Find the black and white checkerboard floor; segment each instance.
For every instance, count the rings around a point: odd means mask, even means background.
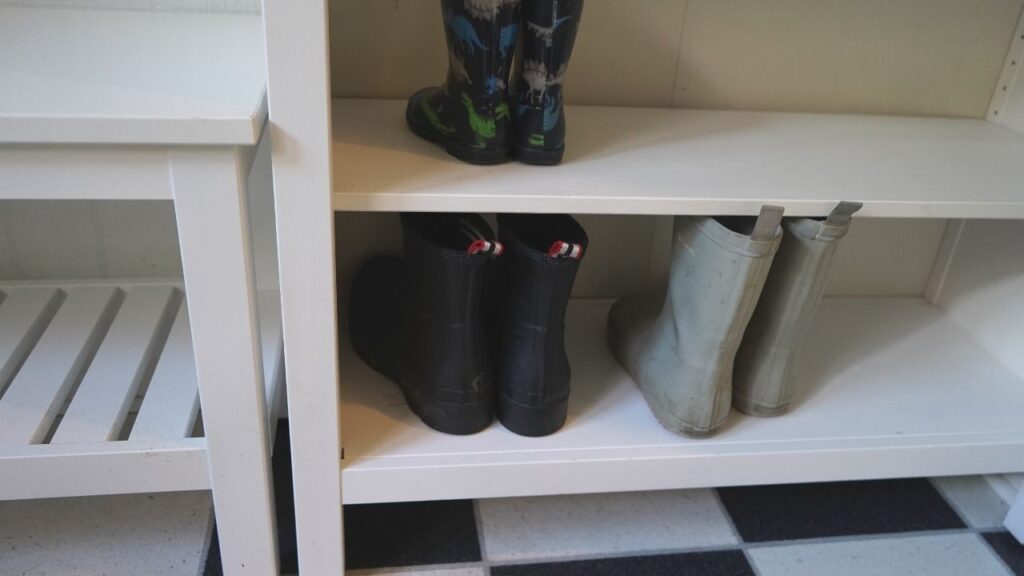
[[[620,575],[729,576],[891,575],[896,576],[1024,576],[1024,548],[1000,527],[1008,506],[981,477],[963,477],[632,493],[349,506],[345,510],[346,549],[349,575],[462,576],[616,576]],[[296,569],[286,428],[282,427],[275,463],[282,541],[282,567],[286,574]],[[214,546],[206,574],[220,573]]]

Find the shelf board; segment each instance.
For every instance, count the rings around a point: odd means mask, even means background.
[[[206,489],[210,488],[205,439],[192,437],[200,408],[188,310],[178,283],[23,282],[0,286],[0,500],[45,497]],[[272,407],[283,386],[281,326],[276,291],[260,291],[260,314],[267,403]]]
[[[563,165],[556,167],[532,167],[514,163],[493,167],[467,166],[447,156],[441,148],[418,139],[404,126],[404,101],[343,99],[333,102],[334,209],[344,211],[442,211],[658,214],[756,214],[763,203],[783,204],[788,215],[823,216],[840,200],[864,201],[862,216],[883,217],[984,218],[1024,218],[1024,138],[983,120],[903,117],[592,107],[568,107],[569,139]]]
[[[481,433],[461,438],[429,430],[408,410],[397,387],[366,367],[343,341],[341,357],[341,418],[345,457],[341,462],[345,503],[497,497],[939,475],[1024,472],[1024,382],[936,308],[919,299],[825,299],[805,345],[798,371],[801,392],[791,413],[775,418],[752,418],[734,412],[720,433],[708,439],[694,440],[672,434],[657,423],[635,385],[613,359],[604,342],[608,301],[578,301],[569,305],[567,339],[573,377],[568,422],[560,432],[545,438],[521,438],[496,423]]]
[[[247,145],[256,143],[266,114],[265,93],[265,64],[261,18],[254,15],[0,7],[0,85],[7,88],[0,91],[0,143],[209,144]]]

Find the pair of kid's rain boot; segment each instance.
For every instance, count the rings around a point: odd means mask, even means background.
[[[764,206],[757,218],[676,217],[669,280],[666,294],[627,297],[616,302],[609,315],[609,344],[614,354],[636,382],[660,424],[673,431],[695,437],[709,436],[724,423],[732,406],[750,415],[769,416],[786,412],[794,395],[792,366],[823,293],[834,252],[860,204],[843,202],[826,218],[782,218],[782,207]]]
[[[562,427],[567,415],[570,369],[564,346],[564,317],[573,282],[588,241],[585,231],[568,215],[499,215],[499,237],[482,217],[472,214],[402,214],[404,257],[375,257],[362,267],[355,278],[350,303],[349,323],[354,350],[366,363],[399,385],[411,410],[429,427],[451,434],[472,434],[489,426],[496,412],[504,426],[521,435],[542,437]]]
[[[502,163],[514,157],[527,164],[557,165],[563,157],[565,135],[562,84],[571,54],[583,7],[583,0],[441,0],[443,19],[447,40],[449,67],[446,82],[440,87],[426,88],[415,93],[408,102],[406,120],[412,131],[421,137],[444,146],[449,154],[468,163],[486,165]],[[510,74],[517,42],[520,46],[519,70]],[[515,79],[510,91],[510,75]]]

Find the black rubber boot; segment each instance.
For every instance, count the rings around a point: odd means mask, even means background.
[[[570,368],[564,344],[564,324],[566,309],[574,280],[588,241],[585,231],[570,215],[499,215],[499,238],[506,252],[496,264],[495,292],[497,296],[494,308],[495,318],[493,338],[499,383],[498,418],[510,430],[523,436],[541,436],[553,433],[563,425],[566,419],[570,384]]]
[[[507,88],[512,60],[519,31],[519,0],[441,0],[450,66],[444,86],[421,89],[409,99],[405,118],[412,131],[422,138],[442,145],[452,156],[472,164],[497,164],[508,160],[511,118]]]
[[[563,79],[569,63],[583,8],[583,0],[523,0],[523,25],[521,58],[516,76],[514,153],[521,162],[536,165],[554,165],[560,163],[563,156],[566,130],[563,106]]]
[[[404,258],[378,257],[363,265],[354,281],[350,304],[349,323],[354,350],[368,365],[398,383],[410,408],[431,428],[450,434],[471,434],[486,428],[493,420],[496,389],[494,368],[487,345],[481,305],[485,269],[488,261],[503,251],[487,223],[478,215],[438,214],[402,214]]]

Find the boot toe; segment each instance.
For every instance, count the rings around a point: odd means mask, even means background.
[[[430,104],[430,99],[443,99],[449,97],[438,93],[443,89],[435,87],[420,89],[410,97],[406,110],[406,122],[413,133],[425,140],[441,145],[449,155],[467,163],[479,165],[493,165],[508,162],[510,154],[507,144],[494,148],[481,148],[473,144],[472,133],[467,131],[464,120],[453,121],[442,119],[446,114],[438,114]]]
[[[421,104],[427,96],[440,89],[437,87],[426,87],[415,92],[408,100],[406,111],[407,116],[418,116]]]
[[[405,114],[407,123],[411,130],[420,137],[433,142],[441,142],[443,134],[439,134],[439,129],[432,125],[424,106],[426,99],[440,89],[436,87],[428,87],[419,90],[412,95],[408,101]]]
[[[396,334],[398,320],[397,313],[397,292],[402,277],[402,259],[391,256],[375,258],[365,263],[359,270],[353,282],[348,314],[350,335],[353,348],[359,357],[371,367],[394,381],[396,373],[393,358],[393,344]]]

